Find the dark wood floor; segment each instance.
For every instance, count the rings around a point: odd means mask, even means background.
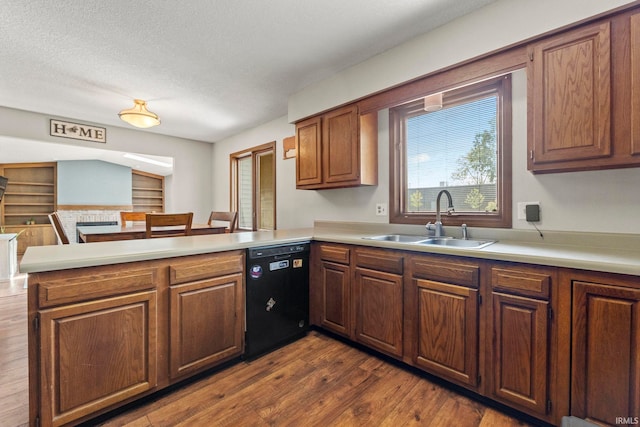
[[[484,427],[522,426],[526,424],[366,353],[317,332],[312,332],[305,338],[251,362],[241,362],[211,376],[201,379],[150,402],[104,421],[100,421],[100,426],[160,427],[177,426],[436,426]],[[22,286],[24,281],[0,282],[0,364],[2,371],[0,382],[0,425],[4,427],[26,426],[28,421],[27,378],[26,294]]]

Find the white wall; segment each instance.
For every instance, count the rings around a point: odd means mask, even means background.
[[[165,178],[167,212],[194,211],[194,222],[206,222],[212,207],[212,194],[208,186],[212,179],[210,160],[212,149],[211,143],[184,139],[117,127],[107,127],[107,144],[101,144],[49,136],[49,122],[51,118],[78,122],[72,118],[64,118],[0,107],[0,136],[69,145],[82,146],[93,148],[174,157],[174,174]],[[3,146],[0,138],[0,163],[3,163]]]
[[[290,123],[300,119],[419,77],[443,68],[493,51],[632,2],[628,0],[499,0],[377,56],[347,69],[329,78],[309,86],[290,97],[288,115]]]

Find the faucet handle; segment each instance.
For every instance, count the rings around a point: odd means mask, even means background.
[[[435,234],[436,229],[436,225],[434,223],[428,222],[425,226],[426,229],[429,235],[431,235]]]

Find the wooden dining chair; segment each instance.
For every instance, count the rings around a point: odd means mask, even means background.
[[[53,227],[58,240],[58,244],[69,244],[70,242],[66,233],[62,225],[62,223],[56,211],[48,215],[50,221]]]
[[[165,214],[151,214],[147,213],[145,217],[146,227],[146,238],[166,237],[185,236],[191,235],[191,229],[193,216],[193,212],[189,212],[187,213]]]
[[[128,221],[135,222],[133,221],[142,222],[146,221],[146,212],[136,212],[126,211],[122,211],[120,212],[121,224],[122,226],[126,226]]]
[[[228,222],[230,226],[224,231],[228,233],[233,233],[237,226],[237,220],[238,218],[237,211],[230,211],[226,212],[220,211],[212,211],[207,224],[211,227],[214,221],[221,221]]]

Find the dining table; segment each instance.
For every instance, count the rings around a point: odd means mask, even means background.
[[[78,226],[76,227],[78,243],[87,243],[121,240],[146,239],[146,228],[145,224],[130,224],[128,225],[104,225],[100,226],[90,225]],[[225,233],[226,227],[206,224],[192,224],[191,231],[191,235],[196,235],[219,234]],[[155,230],[156,234],[166,231],[167,234],[173,234],[178,227],[166,227],[162,230]]]

